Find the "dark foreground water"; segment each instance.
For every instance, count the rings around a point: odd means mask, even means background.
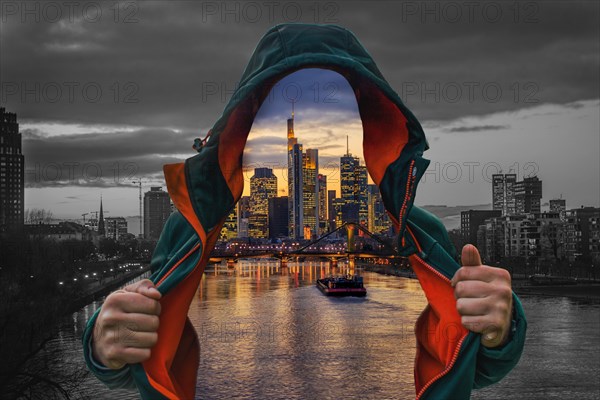
[[[327,263],[304,263],[283,268],[276,262],[239,262],[234,270],[219,266],[207,270],[189,312],[201,340],[201,357],[196,398],[212,399],[414,399],[413,362],[415,353],[414,322],[426,304],[418,281],[366,272],[362,272],[368,291],[367,298],[327,298],[314,287],[314,279],[330,273]],[[524,354],[518,366],[500,383],[474,393],[473,399],[600,399],[600,305],[563,298],[547,298],[531,296],[522,298],[529,322],[528,336]],[[80,340],[86,321],[101,303],[96,301],[61,322],[58,339],[51,344],[62,351],[60,362],[67,368],[84,368]],[[97,399],[139,399],[136,393],[124,391],[109,391],[91,375],[73,396]]]

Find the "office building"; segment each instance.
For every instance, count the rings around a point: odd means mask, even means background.
[[[347,153],[341,157],[340,162],[341,190],[341,197],[344,201],[343,214],[343,222],[350,222],[359,223],[366,227],[368,223],[368,195],[367,191],[368,179],[368,175],[366,167],[360,165],[359,158],[351,155],[347,149]]]
[[[327,232],[328,228],[328,216],[327,214],[328,210],[327,187],[327,176],[322,174],[318,174],[318,219],[319,227],[318,236],[322,235]]]
[[[528,213],[541,213],[542,185],[542,181],[535,177],[529,177],[517,182],[514,186],[514,194],[517,214]]]
[[[328,190],[328,200],[327,198],[328,204],[327,208],[328,220],[328,231],[331,231],[335,229],[335,222],[336,212],[334,209],[333,203],[336,198],[336,191],[334,190]]]
[[[303,186],[302,190],[303,194],[303,210],[304,238],[309,239],[318,234],[319,218],[319,210],[318,163],[318,149],[307,149],[303,155]]]
[[[224,240],[227,241],[238,237],[238,204],[236,204],[228,215],[224,223],[220,233],[220,240]]]
[[[22,139],[17,121],[17,117],[15,113],[6,112],[5,108],[0,108],[0,232],[20,231],[22,229],[24,220],[24,157],[22,153]]]
[[[565,235],[566,256],[570,262],[580,261],[585,262],[593,262],[593,256],[597,257],[598,239],[598,222],[600,219],[600,208],[594,207],[580,207],[582,208],[571,209],[566,211]]]
[[[461,235],[464,243],[477,244],[477,233],[480,225],[484,225],[486,220],[490,218],[500,217],[503,210],[497,209],[495,210],[470,210],[461,212]]]
[[[270,198],[277,196],[277,179],[271,168],[256,168],[254,174],[250,180],[250,213],[248,227],[249,237],[254,238],[265,238],[269,237],[268,226],[268,202]]]
[[[517,178],[516,174],[494,174],[492,177],[492,198],[493,210],[500,210],[503,215],[510,215],[515,214],[516,208],[514,188]]]
[[[127,220],[123,217],[108,217],[104,219],[104,223],[105,237],[117,241],[122,238],[126,236],[128,232],[128,227]]]
[[[288,233],[288,199],[286,195],[281,197],[275,197],[269,198],[269,209],[268,213],[269,229],[269,238],[274,239],[287,237]]]
[[[249,227],[250,205],[250,196],[242,196],[238,203],[238,238],[245,238],[249,237]]]
[[[163,191],[161,187],[151,187],[150,191],[146,192],[144,195],[144,239],[156,240],[159,238],[163,228],[171,212],[170,198],[167,192]]]
[[[389,234],[392,226],[392,222],[387,213],[378,186],[374,184],[368,184],[368,221],[367,228],[370,232],[378,234]]]

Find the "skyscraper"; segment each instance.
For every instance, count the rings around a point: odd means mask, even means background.
[[[309,239],[314,235],[318,234],[319,209],[318,194],[318,149],[307,149],[303,156],[303,186],[302,190],[303,194],[303,208],[304,238]]]
[[[238,203],[238,238],[247,238],[249,235],[248,229],[250,212],[250,196],[242,196]]]
[[[255,168],[255,172],[250,181],[250,212],[248,229],[249,233],[249,237],[258,238],[265,238],[269,237],[268,226],[268,204],[270,198],[277,196],[277,179],[271,168]]]
[[[347,153],[340,159],[341,191],[341,197],[344,202],[342,213],[344,222],[349,222],[360,223],[366,226],[368,218],[368,194],[367,190],[368,180],[368,176],[366,167],[360,165],[359,158],[351,155],[347,149]]]
[[[346,155],[342,156],[340,160],[341,190],[341,198],[343,202],[342,216],[343,222],[358,222],[359,218],[359,210],[358,197],[355,191],[356,181],[356,177],[355,173],[360,161],[346,152]]]
[[[292,238],[303,238],[304,234],[303,229],[304,225],[303,186],[303,163],[302,144],[299,144],[297,140],[294,136],[294,111],[292,102],[292,113],[291,118],[287,120],[287,134],[288,142],[287,146],[288,156],[288,210],[289,214],[288,227],[289,236]]]
[[[539,178],[534,176],[525,178],[514,185],[514,194],[516,206],[516,213],[541,213],[542,183],[542,182]]]
[[[24,209],[24,157],[21,153],[21,142],[22,140],[17,121],[17,117],[15,113],[5,112],[5,108],[0,108],[0,232],[19,230],[23,227]]]
[[[392,225],[392,223],[386,211],[378,186],[374,184],[368,184],[368,222],[367,229],[373,233],[383,234],[388,233]]]
[[[171,212],[170,199],[168,193],[162,190],[160,186],[158,187],[151,187],[151,190],[144,194],[144,238],[154,240],[158,239],[167,220]]]
[[[358,222],[365,227],[367,226],[368,222],[368,174],[366,166],[358,165],[355,171],[355,185],[356,197],[358,201]]]
[[[229,240],[238,237],[238,204],[236,204],[228,215],[224,222],[223,227],[220,234],[220,240]]]
[[[269,229],[269,238],[280,238],[288,236],[288,199],[286,195],[281,197],[273,197],[269,199],[269,209],[268,213]]]
[[[321,235],[327,232],[328,219],[327,216],[328,207],[327,194],[327,176],[322,174],[318,174],[318,213],[318,217],[319,225],[318,234]]]
[[[516,174],[494,174],[492,177],[492,196],[493,210],[500,210],[503,215],[513,215],[516,211],[515,192]]]
[[[336,191],[334,190],[328,190],[328,231],[331,231],[335,229],[335,219],[336,213],[334,209],[333,203],[336,198]]]

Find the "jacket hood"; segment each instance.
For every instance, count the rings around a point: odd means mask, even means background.
[[[187,160],[184,168],[178,164],[164,166],[169,191],[177,207],[193,225],[201,225],[206,233],[217,227],[240,198],[243,190],[242,164],[244,147],[254,119],[262,103],[274,85],[284,77],[300,69],[317,68],[333,70],[344,76],[354,91],[363,127],[363,146],[365,163],[371,177],[380,188],[384,204],[398,230],[399,237],[403,239],[407,216],[414,201],[417,185],[429,162],[421,157],[428,146],[422,127],[384,78],[369,54],[351,32],[339,26],[303,24],[283,24],[271,28],[259,42],[243,74],[238,88],[210,132],[205,143],[198,148],[199,154]],[[187,181],[187,193],[182,193],[177,182]],[[405,241],[400,243],[404,251],[410,252]]]

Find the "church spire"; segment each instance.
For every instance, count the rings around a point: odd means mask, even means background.
[[[100,208],[98,220],[98,234],[104,236],[105,234],[104,218],[103,211],[102,196],[101,194],[100,204]]]

